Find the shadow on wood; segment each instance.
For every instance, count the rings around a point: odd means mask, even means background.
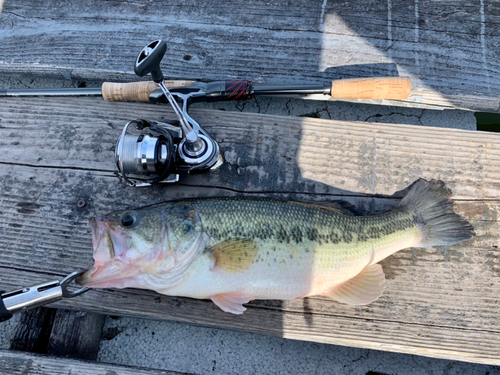
[[[96,360],[99,348],[102,329],[104,324],[105,316],[81,311],[57,310],[44,307],[39,307],[21,313],[21,319],[10,347],[11,350],[22,351],[41,354],[47,354],[53,356],[89,360]]]
[[[18,326],[10,347],[11,350],[24,351],[43,354],[46,353],[49,338],[52,330],[54,320],[57,310],[43,307],[33,309],[23,312]]]

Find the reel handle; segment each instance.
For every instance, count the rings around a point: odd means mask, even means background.
[[[410,78],[398,77],[382,77],[378,78],[360,78],[336,80],[332,82],[330,97],[340,99],[407,99],[410,94],[412,85]]]
[[[160,63],[167,49],[166,41],[161,40],[157,40],[150,43],[145,47],[143,49],[138,56],[135,63],[134,70],[137,75],[141,77],[151,73],[152,78],[155,83],[159,83],[163,81],[163,75],[160,67]]]
[[[159,89],[153,81],[139,81],[141,82],[120,83],[104,82],[101,89],[102,95],[105,101],[113,102],[114,101],[137,101],[150,102],[150,94]],[[196,82],[197,81],[175,80],[165,80],[164,83],[166,87],[186,87]]]

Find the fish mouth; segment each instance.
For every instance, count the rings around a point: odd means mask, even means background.
[[[101,228],[96,222],[100,219],[98,218],[93,218],[89,220],[89,224],[91,228],[92,236],[92,241],[93,249],[96,249],[99,242],[100,242],[102,235],[103,230]]]
[[[127,287],[127,281],[129,281],[135,276],[139,275],[140,273],[139,269],[131,265],[124,264],[119,261],[112,261],[102,264],[96,263],[82,274],[76,281],[80,285],[93,288],[122,288]]]
[[[120,287],[123,283],[123,279],[130,278],[139,274],[138,268],[124,261],[121,256],[116,256],[122,254],[127,245],[126,239],[120,236],[118,232],[109,224],[112,218],[104,216],[90,219],[89,223],[92,234],[93,256],[95,264],[84,272],[76,281],[79,285],[90,287]]]
[[[95,265],[90,267],[86,270],[77,278],[75,280],[76,283],[82,286],[88,286],[89,284],[91,275],[94,274],[97,269],[97,265],[96,267]]]
[[[89,221],[92,233],[93,257],[96,262],[102,262],[112,260],[116,255],[116,250],[121,253],[126,245],[125,240],[121,239],[119,235],[113,235],[114,231],[106,221],[110,220],[105,217],[97,217]],[[119,248],[115,249],[115,242],[117,242]]]
[[[117,277],[112,275],[109,269],[109,264],[103,264],[99,265],[95,264],[89,268],[78,278],[76,280],[77,283],[83,286],[92,287],[100,283],[112,280]]]

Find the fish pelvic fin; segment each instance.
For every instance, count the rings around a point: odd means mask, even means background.
[[[385,287],[383,284],[385,283],[385,275],[380,264],[374,264],[366,267],[357,275],[353,278],[335,287],[325,295],[339,302],[351,305],[366,305],[376,300],[383,294]]]
[[[253,262],[257,254],[257,247],[253,241],[248,239],[230,239],[217,244],[208,250],[212,254],[215,259],[214,267],[229,272],[243,272],[248,269]]]
[[[450,199],[452,193],[450,189],[446,187],[443,181],[433,180],[429,182],[421,179],[413,184],[407,194],[400,202],[399,207],[409,210],[414,216],[421,232],[422,239],[420,243],[415,245],[419,247],[446,246],[453,245],[474,238],[475,234],[474,230],[471,224],[453,211],[453,203]]]
[[[245,294],[235,293],[227,293],[225,294],[219,294],[211,297],[211,299],[219,308],[225,312],[229,312],[230,313],[239,315],[243,313],[246,309],[242,304],[247,303],[252,299]]]

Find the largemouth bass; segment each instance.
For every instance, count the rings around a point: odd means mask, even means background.
[[[270,299],[289,300],[315,295],[327,296],[337,301],[353,305],[363,305],[373,302],[383,293],[385,278],[382,268],[377,262],[404,248],[451,245],[474,238],[472,225],[452,211],[451,192],[442,182],[419,180],[412,186],[396,208],[384,214],[372,216],[354,216],[338,205],[321,203],[284,201],[256,198],[218,198],[192,199],[168,203],[152,208],[116,212],[91,220],[95,264],[78,281],[83,285],[95,288],[145,288],[167,295],[211,300],[224,311],[240,315],[245,309],[244,304],[254,299]]]

